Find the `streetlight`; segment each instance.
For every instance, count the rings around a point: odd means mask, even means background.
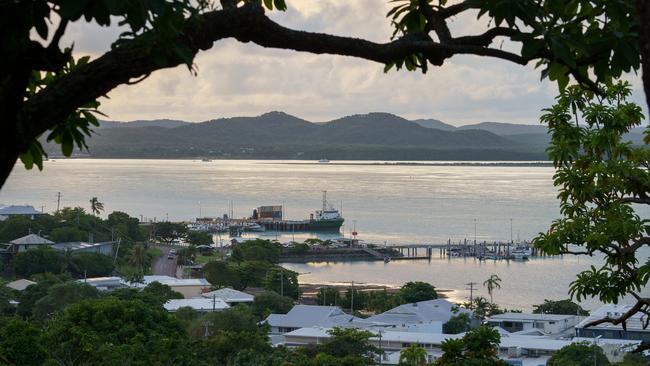
[[[382,348],[382,339],[383,331],[380,329],[379,331],[378,329],[379,347],[379,365],[382,365],[383,358],[383,354],[384,352]]]

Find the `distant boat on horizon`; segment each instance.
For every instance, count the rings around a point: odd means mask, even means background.
[[[204,158],[200,161],[205,162],[211,162],[212,160],[208,158]]]
[[[330,162],[329,159],[325,158],[323,158],[318,161],[318,162],[322,164],[325,164]]]

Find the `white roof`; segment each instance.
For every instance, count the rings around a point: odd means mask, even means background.
[[[144,276],[143,283],[124,283],[132,287],[137,287],[142,288],[148,285],[153,282],[158,282],[167,285],[171,287],[192,286],[199,286],[206,287],[210,286],[209,282],[204,279],[198,279],[194,278],[190,279],[180,279],[173,277],[162,275],[153,275],[149,276]]]
[[[36,282],[25,279],[20,279],[7,283],[5,286],[15,290],[21,291],[25,290],[28,286],[35,284],[36,284]]]
[[[203,293],[202,296],[206,298],[215,298],[223,300],[227,303],[246,302],[254,302],[254,296],[240,291],[229,288],[223,288],[211,292]]]
[[[339,307],[331,306],[301,305],[296,305],[286,314],[271,314],[265,320],[270,326],[281,327],[300,328],[317,326],[324,327],[345,326],[357,321],[362,321],[362,319],[344,313]]]
[[[522,349],[535,350],[555,351],[572,343],[581,341],[583,339],[564,340],[547,337],[543,337],[515,335],[501,335],[500,348],[506,348],[517,347]],[[439,345],[445,340],[462,338],[465,334],[420,333],[416,332],[385,331],[381,333],[383,342],[408,343],[413,343]],[[328,332],[331,328],[322,328],[312,327],[310,328],[301,328],[285,334],[285,338],[289,340],[291,337],[312,338],[317,338],[322,340],[331,336]],[[610,344],[621,344],[621,340],[599,339],[599,345]],[[640,341],[628,341],[623,344],[640,343]],[[370,331],[377,335],[374,339],[378,339],[378,332]]]
[[[77,280],[77,282],[86,283],[92,286],[96,287],[100,289],[107,289],[112,288],[119,287],[123,285],[122,278],[114,276],[112,277],[98,277],[82,279]]]
[[[46,244],[54,244],[54,242],[35,234],[30,234],[10,241],[11,244],[23,245]]]
[[[488,320],[489,321],[535,321],[539,322],[544,321],[561,321],[567,319],[573,318],[577,315],[544,314],[522,313],[514,313],[510,312],[508,313],[500,314],[491,316]]]
[[[163,305],[165,309],[170,312],[174,312],[183,307],[189,307],[197,311],[218,311],[226,309],[230,307],[227,303],[220,299],[194,298],[188,299],[174,299],[170,300]]]
[[[98,243],[76,242],[67,242],[63,243],[52,244],[52,248],[59,250],[68,250],[73,251],[77,250],[84,249],[99,247],[108,245],[112,245],[116,242],[102,242]]]
[[[471,318],[472,311],[460,307],[444,299],[435,299],[433,300],[423,301],[415,303],[404,304],[380,314],[364,319],[368,322],[390,324],[395,325],[419,323],[430,323],[435,321],[439,321],[443,323],[449,321],[452,317],[462,313],[467,313]]]
[[[36,210],[33,206],[27,205],[13,205],[0,208],[0,215],[6,216],[13,215],[39,215],[44,213]]]
[[[623,305],[607,304],[594,311],[585,319],[575,326],[577,328],[583,328],[588,324],[592,322],[609,316],[615,318],[622,316],[626,312],[631,309],[632,305]],[[641,313],[637,313],[627,320],[626,325],[627,331],[631,331],[650,332],[650,327],[644,329],[644,324],[647,320],[647,316]],[[611,323],[603,323],[595,326],[591,326],[586,329],[601,329],[622,330],[622,325],[614,325]]]

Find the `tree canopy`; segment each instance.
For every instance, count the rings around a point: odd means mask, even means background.
[[[426,72],[430,66],[440,66],[453,56],[466,54],[497,58],[521,65],[535,63],[541,70],[541,76],[558,82],[562,89],[572,77],[580,84],[594,87],[594,81],[607,82],[639,67],[650,51],[648,22],[639,19],[650,19],[650,5],[643,1],[580,0],[568,3],[560,0],[509,0],[505,1],[465,0],[451,4],[444,0],[398,0],[386,16],[394,27],[393,39],[383,44],[356,38],[293,30],[276,23],[265,14],[265,10],[286,10],[285,0],[221,0],[219,5],[207,0],[194,2],[187,0],[136,2],[115,2],[107,0],[92,2],[38,0],[30,2],[3,2],[0,6],[0,50],[5,57],[1,60],[0,105],[2,135],[6,143],[0,145],[0,185],[4,184],[19,155],[26,168],[42,167],[44,151],[38,138],[42,136],[61,145],[62,153],[69,157],[75,145],[81,149],[87,146],[85,140],[97,125],[98,99],[118,86],[141,80],[157,70],[184,64],[194,73],[193,60],[199,50],[206,50],[219,40],[233,38],[241,42],[252,42],[263,47],[285,49],[321,54],[325,53],[357,57],[384,64],[387,71],[393,67]],[[118,23],[128,27],[114,42],[110,51],[94,59],[74,55],[72,48],[59,44],[71,22],[94,22],[103,27]],[[477,11],[480,20],[488,20],[489,27],[481,33],[468,35],[453,35],[448,23],[460,14]],[[498,46],[500,40],[508,40],[521,46],[518,51],[508,51]]]
[[[616,303],[629,294],[636,299],[636,303],[621,317],[606,317],[590,324],[608,323],[621,324],[637,313],[650,314],[650,298],[641,295],[641,289],[646,286],[650,277],[650,262],[638,256],[638,251],[650,244],[650,223],[638,213],[639,205],[650,205],[650,150],[645,146],[633,146],[623,140],[623,135],[641,123],[643,115],[640,107],[625,100],[630,94],[630,85],[625,82],[605,86],[598,94],[577,86],[569,87],[560,94],[555,105],[545,110],[542,121],[548,124],[551,137],[551,143],[548,151],[555,167],[554,183],[559,189],[561,218],[554,221],[547,233],[540,233],[532,243],[548,254],[604,255],[605,261],[600,265],[594,265],[579,274],[570,287],[570,294],[578,300],[594,297],[605,303]],[[645,136],[646,145],[650,140],[647,129]],[[644,343],[643,348],[650,348],[650,343]]]
[[[554,301],[545,299],[543,304],[535,305],[533,307],[533,313],[540,314],[554,314],[573,315],[577,315],[584,316],[589,315],[589,312],[584,309],[579,305],[573,302],[569,299]]]

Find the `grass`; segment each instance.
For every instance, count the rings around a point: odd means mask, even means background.
[[[220,253],[215,253],[213,254],[208,256],[204,255],[197,255],[194,262],[197,264],[205,264],[211,261],[223,259],[223,255]]]
[[[161,248],[151,247],[148,249],[147,250],[147,254],[152,258],[157,258],[163,255]]]

